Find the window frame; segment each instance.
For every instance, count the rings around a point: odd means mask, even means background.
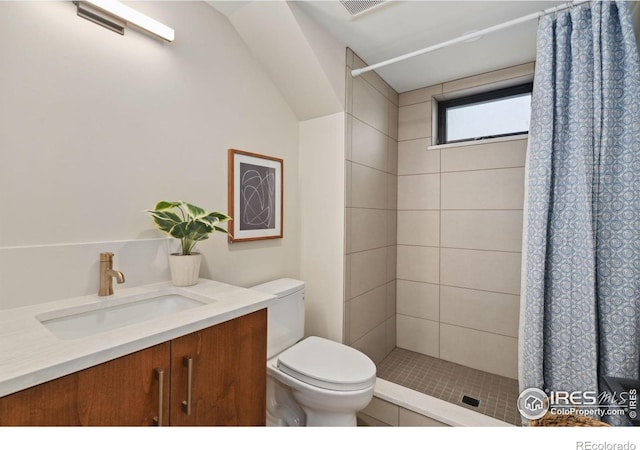
[[[498,99],[513,97],[518,95],[532,93],[533,87],[533,82],[528,82],[518,85],[494,90],[438,102],[437,127],[438,134],[437,141],[437,145],[441,145],[455,143],[477,141],[501,137],[515,136],[528,134],[528,131],[482,136],[464,139],[454,140],[448,140],[446,135],[447,127],[446,119],[447,115],[447,110],[451,108],[485,102]]]

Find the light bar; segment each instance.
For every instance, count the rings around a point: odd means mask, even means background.
[[[151,33],[169,42],[174,41],[175,33],[173,29],[151,18],[116,0],[87,0],[83,2],[78,2],[78,7],[80,7],[80,3],[85,3],[91,6],[107,13],[129,24],[133,25]]]

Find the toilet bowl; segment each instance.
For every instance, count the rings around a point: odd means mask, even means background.
[[[373,397],[376,375],[376,367],[372,360],[358,350],[324,338],[314,336],[303,339],[304,331],[304,283],[297,280],[281,279],[251,288],[279,296],[278,301],[268,309],[267,414],[267,425],[298,426],[356,426],[356,412],[367,406]]]

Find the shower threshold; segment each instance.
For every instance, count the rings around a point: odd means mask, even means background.
[[[521,418],[517,410],[516,404],[519,393],[517,380],[485,372],[458,364],[399,348],[396,348],[377,366],[377,376],[390,382],[439,399],[514,425],[521,425]]]

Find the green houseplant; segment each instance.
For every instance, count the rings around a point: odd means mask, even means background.
[[[153,210],[148,210],[158,228],[175,238],[180,240],[181,246],[181,252],[171,254],[169,260],[173,284],[177,286],[189,286],[197,283],[201,258],[200,254],[193,251],[194,247],[198,242],[208,239],[209,235],[215,232],[230,233],[219,225],[232,219],[225,214],[218,212],[208,212],[198,206],[182,201],[175,202],[159,201]]]

